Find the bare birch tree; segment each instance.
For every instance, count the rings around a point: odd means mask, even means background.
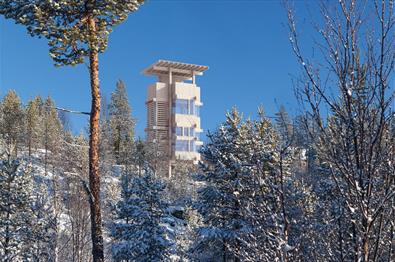
[[[392,106],[395,91],[390,81],[394,74],[395,51],[394,46],[394,2],[383,0],[369,1],[341,0],[337,3],[324,1],[320,6],[322,21],[315,26],[321,38],[314,43],[320,52],[318,61],[307,57],[300,43],[301,37],[297,28],[293,8],[288,8],[288,16],[291,45],[302,70],[302,75],[297,84],[297,93],[302,103],[307,109],[307,115],[313,119],[314,124],[318,129],[318,135],[315,139],[315,146],[319,159],[328,169],[340,197],[343,212],[338,215],[343,225],[337,236],[337,243],[329,259],[336,261],[391,261],[395,260],[394,247],[394,207],[395,187],[394,158],[394,112]]]

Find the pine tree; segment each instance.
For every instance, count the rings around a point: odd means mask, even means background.
[[[18,1],[8,0],[2,0],[0,7],[0,14],[6,18],[15,20],[15,22],[26,26],[30,36],[46,37],[50,48],[49,53],[57,66],[68,65],[74,65],[83,63],[86,57],[89,57],[89,70],[91,82],[91,92],[90,133],[90,190],[93,197],[91,202],[92,236],[93,247],[92,252],[94,262],[104,260],[102,228],[100,201],[99,144],[100,94],[99,79],[99,53],[104,52],[108,44],[108,36],[114,26],[121,23],[127,18],[129,13],[136,11],[145,0],[127,0],[105,1],[87,0],[83,1],[71,0],[56,1],[48,0],[37,1],[31,0],[22,0]]]
[[[3,262],[21,261],[24,258],[31,258],[32,252],[30,248],[31,226],[31,211],[30,206],[32,186],[32,179],[28,167],[24,166],[17,160],[13,159],[9,153],[7,153],[6,159],[1,160],[0,165],[0,256]]]
[[[147,169],[144,175],[130,177],[130,174],[125,174],[122,179],[122,200],[117,204],[115,221],[111,228],[111,235],[113,239],[112,252],[115,261],[154,261],[166,261],[169,257],[170,242],[167,240],[166,231],[162,224],[167,206],[163,199],[164,184],[154,178],[151,172]]]
[[[25,110],[26,111],[25,116],[25,137],[27,145],[28,151],[29,156],[31,156],[32,150],[33,148],[36,149],[40,141],[40,126],[41,120],[40,111],[40,107],[42,107],[41,102],[42,104],[41,98],[38,97],[33,100],[29,100]]]
[[[111,132],[111,141],[113,149],[113,153],[115,157],[118,164],[124,163],[130,156],[129,152],[133,143],[135,120],[131,116],[131,109],[129,104],[125,86],[122,80],[119,80],[116,85],[116,90],[112,94],[111,98],[111,102],[109,106],[109,117]]]
[[[7,149],[13,148],[14,150],[13,154],[16,157],[23,135],[23,120],[24,114],[21,102],[19,97],[14,90],[10,90],[3,99],[1,103],[2,114],[2,118],[0,122],[0,133],[6,143]]]
[[[44,157],[45,171],[48,172],[48,164],[51,164],[54,168],[56,161],[57,157],[59,157],[60,147],[63,142],[62,132],[62,128],[55,106],[54,102],[50,96],[45,100],[44,105],[43,127],[43,131],[42,144],[44,145],[45,153]]]

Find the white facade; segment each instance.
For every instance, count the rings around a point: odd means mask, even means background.
[[[209,67],[204,66],[168,61],[160,60],[144,70],[144,74],[157,76],[157,82],[148,87],[148,91],[146,104],[147,108],[147,124],[146,133],[148,141],[157,143],[159,147],[169,158],[171,167],[171,161],[180,160],[189,160],[196,163],[200,160],[199,147],[203,144],[199,137],[202,132],[199,112],[202,105],[200,94],[200,87],[196,85],[195,79],[196,75],[202,75],[204,71]]]

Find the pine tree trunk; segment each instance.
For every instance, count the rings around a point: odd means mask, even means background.
[[[32,142],[31,139],[32,141],[31,134],[29,134],[28,143],[28,154],[30,158],[31,154],[31,146]]]
[[[98,63],[98,52],[96,30],[96,23],[94,17],[88,17],[88,24],[90,32],[90,69],[91,91],[92,100],[91,105],[90,121],[89,160],[89,184],[91,196],[90,206],[91,216],[91,228],[92,248],[93,262],[103,262],[104,260],[101,211],[100,196],[100,184],[99,161],[99,129],[100,107],[100,95],[98,70],[99,72]]]
[[[59,233],[58,226],[58,217],[59,211],[58,213],[57,196],[57,187],[56,174],[57,173],[53,172],[53,181],[52,179],[53,185],[53,207],[54,223],[55,225],[54,230],[55,232],[53,242],[54,240],[53,246],[54,244],[54,257],[53,261],[56,262],[58,262],[58,255],[59,251],[58,242]]]
[[[366,232],[365,238],[363,242],[363,248],[364,256],[364,260],[362,261],[368,262],[369,260],[369,244],[368,235]]]

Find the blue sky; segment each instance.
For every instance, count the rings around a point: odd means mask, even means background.
[[[257,107],[263,105],[268,115],[274,114],[282,103],[292,115],[298,110],[292,87],[292,75],[298,75],[299,69],[290,47],[286,25],[286,15],[280,1],[226,0],[201,1],[197,0],[151,0],[129,17],[127,21],[116,27],[110,37],[109,46],[106,52],[100,56],[100,78],[102,91],[109,99],[117,80],[122,79],[126,85],[134,117],[138,120],[136,134],[143,137],[146,118],[145,103],[147,86],[155,81],[153,77],[148,77],[141,74],[143,69],[159,59],[165,59],[197,64],[208,65],[210,70],[196,80],[201,87],[203,106],[201,110],[202,126],[205,131],[215,129],[224,119],[225,112],[236,106],[247,116],[255,116]],[[85,65],[55,68],[49,56],[46,40],[28,37],[25,28],[1,17],[0,22],[0,98],[10,89],[16,90],[24,102],[37,95],[52,96],[58,106],[83,111],[89,111],[90,103],[89,74]],[[73,116],[71,122],[76,133],[82,130],[86,124],[87,118],[83,116]],[[308,18],[304,2],[296,2],[299,17]],[[309,29],[303,28],[305,34],[309,35]]]

